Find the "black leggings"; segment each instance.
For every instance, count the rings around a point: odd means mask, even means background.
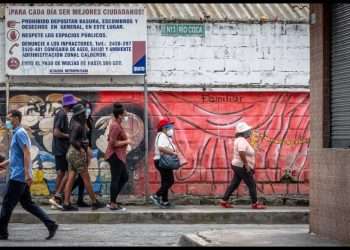
[[[72,188],[72,192],[77,186],[78,188],[78,202],[82,202],[84,197],[84,188],[85,188],[83,180],[80,174],[79,174],[77,179],[76,179]]]
[[[156,193],[156,194],[158,197],[162,197],[162,201],[165,202],[169,201],[168,200],[168,191],[172,186],[174,183],[174,177],[173,170],[159,168],[159,160],[155,160],[154,162],[156,169],[160,172],[161,180],[161,185],[159,189]]]
[[[228,201],[231,195],[238,187],[241,182],[242,179],[248,187],[252,203],[256,203],[257,199],[256,184],[252,174],[247,172],[243,167],[231,166],[234,172],[234,176],[224,195],[223,200]]]
[[[124,186],[128,181],[128,174],[126,166],[123,161],[121,161],[114,153],[107,161],[109,162],[110,166],[111,175],[110,194],[110,202],[116,203],[117,197]]]

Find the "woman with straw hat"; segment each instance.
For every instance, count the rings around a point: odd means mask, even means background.
[[[243,122],[239,122],[236,127],[236,134],[234,142],[234,146],[233,159],[231,165],[234,172],[234,176],[224,195],[222,200],[220,202],[220,206],[227,208],[232,208],[233,206],[228,202],[229,198],[233,192],[237,189],[242,179],[248,187],[252,203],[251,207],[254,209],[262,209],[266,208],[264,205],[257,202],[257,198],[256,183],[253,177],[254,172],[255,158],[255,152],[253,148],[249,143],[247,139],[251,136],[252,129],[247,123]]]

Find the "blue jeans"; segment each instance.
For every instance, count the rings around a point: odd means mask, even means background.
[[[32,201],[30,190],[27,184],[18,181],[10,180],[7,186],[7,190],[3,200],[0,217],[0,235],[4,236],[8,236],[8,224],[13,210],[16,206],[19,201],[23,208],[27,211],[35,216],[41,220],[49,230],[56,224],[55,221],[51,220],[45,212]]]

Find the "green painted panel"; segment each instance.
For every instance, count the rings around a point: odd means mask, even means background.
[[[197,36],[204,37],[205,35],[205,29],[204,24],[163,24],[161,28],[161,35],[166,36]]]

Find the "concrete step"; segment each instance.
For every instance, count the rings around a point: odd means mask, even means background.
[[[185,234],[180,237],[178,244],[180,246],[187,246],[208,247],[219,246],[223,247],[232,246],[238,247],[257,246],[269,246],[267,247],[287,246],[291,247],[300,246],[306,247],[313,246],[349,246],[349,244],[320,237],[314,234],[309,234],[309,225],[297,224],[299,225],[236,225],[235,229],[216,230],[204,231],[195,233]]]
[[[237,206],[231,209],[226,209],[215,206],[202,206],[177,206],[171,209],[163,209],[152,206],[126,206],[127,211],[112,211],[107,208],[104,208],[94,211],[88,208],[82,208],[78,211],[74,212],[66,212],[52,209],[49,207],[42,207],[49,215],[53,219],[62,224],[111,224],[128,223],[151,224],[309,224],[309,209],[306,207],[269,207],[265,210],[254,210],[247,206]],[[33,224],[40,223],[39,220],[18,206],[11,217],[11,223],[22,223]]]

